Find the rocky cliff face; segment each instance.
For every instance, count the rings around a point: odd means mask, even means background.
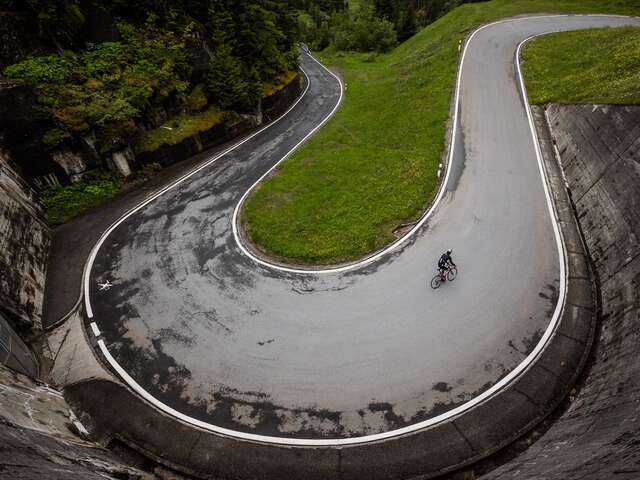
[[[583,233],[599,281],[601,302],[601,328],[595,343],[592,362],[582,387],[570,407],[550,429],[525,453],[483,478],[487,480],[508,478],[556,480],[640,479],[640,355],[640,220],[640,106],[549,105],[546,115]]]

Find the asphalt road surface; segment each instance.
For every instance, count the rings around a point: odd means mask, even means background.
[[[637,24],[637,20],[609,17],[560,16],[523,19],[495,24],[478,31],[468,45],[461,72],[458,128],[452,164],[442,199],[426,223],[400,247],[372,263],[340,273],[297,274],[257,264],[240,250],[232,233],[232,213],[241,196],[266,171],[324,119],[337,104],[341,87],[335,78],[304,53],[301,62],[310,80],[308,93],[282,120],[130,215],[106,237],[89,268],[87,301],[111,356],[156,401],[192,418],[237,432],[292,439],[344,439],[388,432],[436,418],[484,393],[521,364],[542,338],[556,309],[561,288],[560,255],[527,114],[519,86],[515,55],[520,42],[533,35],[559,30]],[[435,291],[428,287],[439,255],[449,246],[460,271],[457,279]],[[113,286],[100,290],[107,279]]]

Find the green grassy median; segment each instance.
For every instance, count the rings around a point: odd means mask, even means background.
[[[466,4],[452,11],[389,53],[383,55],[323,52],[321,60],[339,70],[348,86],[344,103],[333,119],[299,151],[281,165],[276,175],[270,177],[247,199],[242,214],[250,240],[265,252],[297,263],[328,264],[350,260],[382,247],[392,241],[397,227],[418,218],[435,195],[438,183],[436,174],[445,146],[446,125],[453,91],[460,43],[468,32],[485,22],[526,13],[554,12],[639,14],[640,6],[624,1],[496,0],[487,3]]]
[[[544,104],[551,102],[572,103],[640,104],[640,28],[624,28],[587,30],[552,34],[533,40],[523,51],[523,70],[531,103]]]

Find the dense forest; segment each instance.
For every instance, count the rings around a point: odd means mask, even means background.
[[[298,16],[299,28],[302,39],[318,50],[331,46],[339,50],[374,51],[383,52],[408,39],[421,28],[431,23],[460,4],[476,2],[485,0],[356,0],[344,1],[338,0],[312,1],[299,0],[298,7],[302,7],[303,13]]]
[[[142,119],[150,123],[161,112],[198,112],[209,106],[221,110],[250,111],[272,86],[297,68],[297,33],[294,8],[286,1],[269,0],[235,2],[231,0],[144,0],[133,2],[126,0],[106,0],[99,2],[87,0],[1,0],[1,11],[32,13],[37,20],[39,29],[53,47],[49,55],[29,57],[4,69],[4,76],[23,81],[35,90],[42,113],[50,119],[53,127],[43,137],[44,143],[52,149],[67,139],[90,132],[96,135],[99,151],[106,152],[130,140],[138,131],[134,120]]]
[[[463,0],[351,0],[351,6],[347,0],[258,0],[240,2],[233,0],[104,0],[0,0],[0,11],[27,11],[36,17],[40,32],[51,42],[50,54],[34,56],[4,68],[4,76],[22,81],[33,88],[37,96],[40,110],[52,123],[42,139],[47,148],[56,148],[67,140],[89,133],[96,136],[97,147],[103,154],[130,142],[140,131],[140,120],[155,126],[170,112],[197,113],[209,109],[209,124],[219,120],[223,111],[248,112],[254,110],[262,97],[297,68],[297,42],[303,40],[316,50],[330,46],[339,50],[386,51],[415,33],[418,28],[431,22]]]

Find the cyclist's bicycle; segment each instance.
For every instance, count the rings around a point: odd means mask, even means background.
[[[448,280],[448,281],[452,281],[456,278],[457,274],[457,268],[454,266],[449,266],[446,271],[442,272],[438,271],[438,273],[432,278],[431,283],[431,288],[435,289],[439,288],[441,284]]]

